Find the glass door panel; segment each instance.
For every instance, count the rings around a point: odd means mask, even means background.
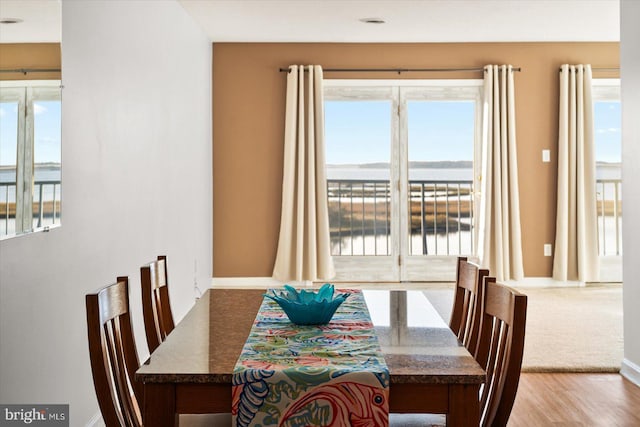
[[[325,135],[328,200],[331,249],[337,273],[336,280],[394,281],[399,279],[397,260],[398,244],[397,191],[392,185],[396,168],[393,153],[397,132],[397,116],[393,113],[397,105],[389,88],[359,88],[355,90],[341,90],[337,88],[329,88],[325,93]]]
[[[16,178],[17,162],[18,120],[18,101],[2,101],[0,104],[0,119],[1,123],[0,128],[0,237],[8,235],[14,234],[16,230],[15,223],[16,201]]]
[[[600,282],[622,282],[622,252],[623,246],[622,213],[622,156],[620,82],[618,79],[593,79],[594,137],[596,169],[596,203],[598,238],[598,248],[600,267]]]
[[[595,133],[596,183],[597,201],[599,256],[620,256],[622,252],[622,237],[621,166],[621,110],[619,101],[598,101],[594,102]]]
[[[474,252],[474,210],[476,204],[474,166],[478,161],[481,85],[480,80],[462,82],[454,81],[430,81],[419,87],[402,87],[399,92],[400,112],[400,179],[401,231],[401,281],[455,281],[456,262],[458,255],[471,256]]]
[[[61,180],[61,100],[34,100],[34,172],[33,199],[34,203],[33,220],[33,228],[38,228],[60,222]]]
[[[409,255],[467,255],[472,253],[473,245],[471,228],[473,209],[472,205],[475,110],[473,101],[407,101],[408,125],[408,171]]]
[[[391,255],[391,250],[390,143],[390,101],[328,101],[325,105],[326,151],[329,211],[332,255]]]

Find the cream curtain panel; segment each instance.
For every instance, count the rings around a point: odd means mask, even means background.
[[[595,178],[594,134],[592,94],[592,73],[590,65],[566,65],[561,66],[560,80],[557,208],[555,249],[553,267],[553,278],[560,281],[575,280],[587,282],[598,280],[599,274],[598,245]]]
[[[482,155],[480,184],[481,190],[478,226],[477,253],[482,266],[490,269],[491,274],[499,280],[519,279],[523,278],[523,268],[521,238],[516,142],[515,104],[513,69],[511,65],[489,65],[484,68],[484,94],[482,128]]]
[[[282,193],[282,209],[279,239],[276,259],[272,276],[280,281],[299,280],[326,280],[332,278],[335,274],[330,248],[328,210],[326,186],[323,94],[323,75],[321,66],[290,66],[287,81],[284,157],[284,167]]]

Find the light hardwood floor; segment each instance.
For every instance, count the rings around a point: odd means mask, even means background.
[[[508,425],[508,427],[559,426],[583,426],[636,427],[640,426],[640,388],[617,374],[528,373],[521,375],[518,392]]]

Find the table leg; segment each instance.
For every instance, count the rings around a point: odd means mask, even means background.
[[[178,427],[178,416],[176,412],[175,386],[173,384],[145,383],[144,388],[143,421],[144,427]]]
[[[454,427],[459,426],[461,427],[478,426],[480,421],[479,394],[479,385],[451,385],[449,389],[449,412],[447,416],[447,427]]]

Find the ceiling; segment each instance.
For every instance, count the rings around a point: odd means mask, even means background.
[[[59,42],[61,37],[61,4],[60,0],[0,0],[0,19],[13,18],[23,19],[23,22],[15,24],[0,24],[0,43],[28,43]]]
[[[210,39],[217,42],[468,42],[494,41],[619,41],[619,0],[368,0],[179,0],[188,13],[198,22]],[[360,18],[383,18],[386,24],[367,24],[360,22]]]
[[[213,42],[472,42],[495,41],[513,42],[522,41],[619,41],[619,0],[363,0],[177,0]],[[0,43],[35,42],[60,42],[61,14],[61,0],[0,0],[0,18],[20,18],[24,22],[17,24],[0,24]],[[359,20],[363,18],[379,18],[385,20],[385,24],[365,24]]]

